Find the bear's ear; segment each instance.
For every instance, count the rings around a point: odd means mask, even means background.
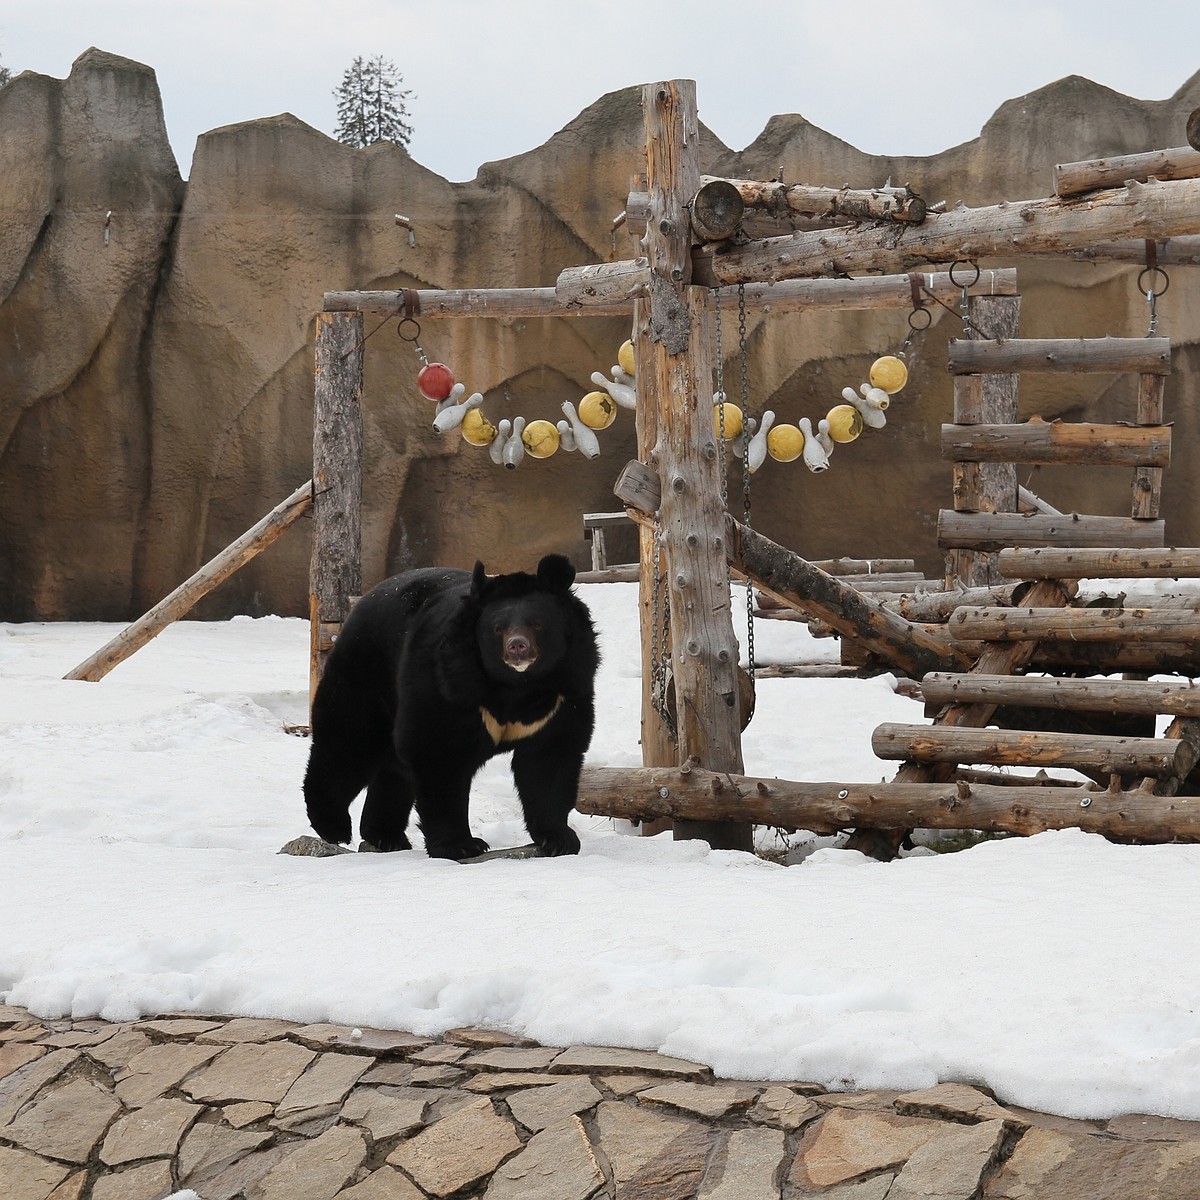
[[[474,567],[472,575],[470,594],[472,600],[477,601],[481,600],[487,581],[487,576],[485,570],[484,565],[481,561],[477,561]]]
[[[566,592],[574,582],[576,574],[574,566],[565,556],[558,554],[551,554],[543,557],[539,563],[537,573],[538,582],[541,587],[550,591]]]

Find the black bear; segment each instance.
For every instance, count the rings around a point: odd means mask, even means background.
[[[429,856],[461,860],[487,851],[487,843],[472,835],[468,818],[469,789],[475,773],[492,756],[511,750],[512,771],[530,836],[546,855],[577,854],[580,841],[566,820],[576,801],[580,770],[594,727],[594,681],[600,657],[588,607],[571,590],[576,570],[564,556],[546,555],[533,575],[521,572],[488,577],[481,562],[472,571],[432,568],[407,571],[378,584],[354,605],[330,653],[312,705],[312,745],[303,787],[311,827],[328,842],[347,843],[352,837],[349,807],[364,786],[367,790],[359,828],[365,843],[384,852],[411,848],[405,831],[414,805]]]

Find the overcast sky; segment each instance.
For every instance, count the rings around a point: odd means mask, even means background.
[[[937,5],[920,0],[797,0],[775,5],[686,0],[392,0],[63,0],[0,0],[0,63],[65,78],[74,59],[91,45],[147,63],[157,71],[168,129],[182,173],[188,175],[195,138],[208,129],[286,111],[330,134],[335,124],[334,90],[354,56],[380,54],[394,61],[414,95],[409,102],[415,159],[451,180],[472,179],[479,164],[533,149],[608,91],[659,79],[695,78],[701,119],[734,150],[752,142],[772,114],[795,112],[866,152],[926,155],[971,139],[1000,104],[1070,74],[1079,74],[1136,98],[1162,100],[1200,68],[1200,0],[959,0]]]

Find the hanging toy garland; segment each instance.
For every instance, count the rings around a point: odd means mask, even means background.
[[[554,422],[543,419],[527,421],[525,417],[504,418],[493,424],[481,409],[485,398],[479,391],[466,396],[466,386],[457,381],[451,368],[442,362],[430,362],[419,341],[420,326],[411,316],[401,320],[397,332],[401,339],[412,344],[423,365],[417,374],[417,387],[423,397],[437,404],[432,427],[441,434],[457,429],[470,445],[487,448],[492,462],[514,470],[527,455],[535,460],[549,458],[559,450],[579,453],[590,460],[601,454],[597,433],[614,423],[620,408],[634,409],[636,405],[634,348],[629,340],[618,349],[618,363],[611,368],[611,379],[596,370],[590,377],[598,389],[584,394],[577,406],[569,400],[561,403],[565,419]]]
[[[872,364],[868,377],[857,392],[849,385],[841,390],[843,402],[833,406],[814,428],[811,419],[803,416],[796,424],[775,424],[776,413],[766,409],[759,419],[745,416],[719,389],[714,396],[714,424],[739,457],[743,458],[750,473],[756,472],[768,458],[787,463],[801,459],[813,474],[825,471],[836,446],[857,440],[865,428],[883,429],[892,396],[901,391],[909,380],[905,354],[915,335],[930,327],[932,315],[923,305],[916,282],[913,287],[914,306],[908,320],[910,331],[897,353],[880,356]]]

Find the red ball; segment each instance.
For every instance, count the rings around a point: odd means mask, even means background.
[[[448,397],[456,381],[453,373],[449,367],[439,362],[432,362],[422,367],[417,378],[418,388],[423,396],[432,401],[442,401]]]

